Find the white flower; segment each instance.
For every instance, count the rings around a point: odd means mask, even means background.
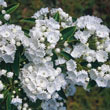
[[[66,91],[66,96],[73,96],[75,94],[76,90],[75,86],[72,84],[71,84],[67,86]]]
[[[101,67],[101,71],[105,73],[106,72],[110,72],[110,66],[105,64],[104,63]]]
[[[88,51],[86,51],[86,52],[83,56],[83,58],[89,62],[94,62],[96,59],[96,52],[94,50],[88,49]]]
[[[96,34],[99,38],[104,38],[109,37],[110,30],[105,26],[103,25],[101,25],[97,27]]]
[[[77,71],[71,72],[67,72],[68,76],[67,79],[70,79],[74,85],[76,85],[83,86],[85,90],[86,88],[88,83],[87,79],[89,79],[88,73],[84,70],[78,72]]]
[[[14,74],[13,72],[8,72],[7,75],[8,78],[12,78]]]
[[[0,94],[0,99],[3,99],[4,98],[4,94]]]
[[[99,62],[103,62],[107,61],[108,57],[108,53],[106,51],[100,50],[96,52],[96,58],[98,61]]]
[[[6,11],[4,10],[0,11],[3,13],[1,14],[6,14]]]
[[[99,88],[100,87],[107,87],[107,82],[109,81],[102,77],[97,77],[97,79],[95,80]]]
[[[99,72],[95,69],[90,70],[90,72],[89,73],[92,80],[96,81],[98,87],[110,87],[109,85],[109,81],[110,81],[110,66],[109,65],[104,64],[100,67],[100,69],[98,69],[99,70]],[[98,68],[99,68],[99,67]]]
[[[2,82],[0,80],[0,90],[1,92],[4,88],[4,86]]]
[[[64,64],[66,61],[64,58],[60,57],[59,56],[57,60],[55,60],[55,64],[57,65]]]
[[[22,99],[17,96],[18,97],[14,98],[11,100],[11,104],[15,104],[13,105],[18,106],[22,104]]]
[[[53,30],[58,29],[56,30],[60,29],[60,24],[51,17],[50,18],[46,20],[46,24],[48,28],[48,32],[49,30]]]
[[[37,77],[36,80],[36,85],[41,87],[42,89],[46,89],[48,82],[49,81],[45,78],[41,77]]]
[[[60,88],[65,88],[66,84],[67,84],[65,78],[64,80],[64,76],[61,72],[61,74],[59,74],[56,78],[54,82],[56,87],[57,92],[58,91],[62,89]]]
[[[46,15],[48,12],[49,14],[49,9],[47,8],[42,8],[42,9],[38,11],[34,14],[35,15],[31,17],[38,19],[39,18],[43,19],[41,18]]]
[[[14,59],[14,57],[15,53],[14,53],[12,54],[10,55],[12,56],[5,54],[7,55],[5,55],[2,57],[5,62],[8,63],[13,63]]]
[[[86,45],[82,44],[77,44],[76,46],[75,44],[73,51],[71,52],[71,56],[75,58],[78,58],[82,56],[87,50],[88,49]]]
[[[88,30],[94,31],[97,27],[97,25],[101,23],[103,21],[101,19],[94,16],[92,16],[86,15],[88,16],[83,16],[77,19],[76,23],[75,23],[78,27],[79,28],[83,28],[87,27]]]
[[[56,86],[54,82],[50,82],[49,84],[48,82],[47,90],[50,94],[54,93],[56,90]]]
[[[66,110],[66,107],[64,105],[64,101],[60,100],[58,102],[58,99],[51,99],[47,101],[43,101],[41,105],[42,109],[45,110]]]
[[[65,47],[63,50],[66,52],[70,54],[72,50],[70,47]]]
[[[78,75],[77,78],[77,84],[79,85],[83,85],[83,87],[86,87],[88,83],[89,82],[86,82],[87,77],[88,79],[88,73],[86,71],[82,70],[83,71],[80,71],[76,74]]]
[[[104,47],[106,52],[110,52],[110,39],[106,40],[105,39]]]
[[[56,53],[60,53],[61,52],[60,48],[56,48],[55,51]]]
[[[82,31],[78,30],[75,34],[74,36],[78,41],[79,39],[81,43],[85,43],[89,40],[88,39],[91,35],[89,31]]]
[[[76,65],[77,65],[75,61],[71,59],[72,60],[70,60],[66,62],[68,72],[69,71],[74,71],[76,69]]]
[[[3,0],[0,0],[0,5],[4,6],[2,7],[7,7],[7,3]]]
[[[10,14],[6,14],[5,13],[4,18],[7,22],[10,18],[11,17]]]
[[[5,76],[7,71],[3,69],[1,70],[0,71],[0,76],[4,75]]]
[[[91,69],[89,73],[90,74],[90,78],[94,80],[96,80],[96,79],[98,75],[98,71],[95,69]]]
[[[49,32],[45,33],[47,38],[47,41],[50,43],[56,44],[59,40],[60,36],[59,38],[60,34],[59,31],[55,31],[53,32]]]
[[[50,12],[52,15],[53,16],[56,14],[54,13],[59,13],[61,25],[61,27],[66,28],[72,26],[73,26],[73,24],[72,17],[70,16],[60,8],[54,8],[50,10]]]
[[[30,42],[30,47],[26,49],[25,54],[25,55],[29,61],[31,61],[37,64],[42,62],[42,60],[46,53],[45,53],[44,49],[38,47],[38,46],[31,43]]]
[[[57,110],[57,104],[56,100],[52,100],[52,99],[48,101],[44,101],[41,106],[43,109],[44,110]]]

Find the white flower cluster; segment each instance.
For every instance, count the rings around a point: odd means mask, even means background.
[[[14,74],[13,72],[7,72],[7,70],[2,69],[1,71],[0,69],[0,99],[3,99],[4,98],[4,94],[1,92],[4,91],[6,88],[4,83],[1,79],[2,79],[2,76],[12,79],[12,78]]]
[[[70,96],[74,94],[76,90],[74,86],[74,85],[83,86],[84,90],[85,88],[86,90],[90,80],[95,80],[98,86],[101,87],[109,87],[109,77],[108,71],[103,73],[97,70],[95,70],[94,63],[98,63],[98,64],[107,62],[109,58],[109,53],[110,43],[109,34],[110,30],[105,26],[102,24],[102,20],[96,17],[92,16],[84,16],[80,18],[79,17],[75,23],[72,22],[72,18],[67,14],[60,9],[53,9],[49,11],[49,9],[47,8],[42,8],[41,10],[34,14],[33,18],[37,19],[36,20],[35,25],[30,31],[30,41],[29,48],[27,48],[25,54],[29,61],[33,62],[25,66],[20,73],[20,78],[22,86],[27,95],[32,101],[36,101],[36,99],[40,99],[43,100],[42,107],[45,110],[47,110],[52,109],[50,105],[52,102],[56,106],[55,110],[60,110],[56,100],[52,98],[53,94],[58,93],[55,91],[59,91],[62,88],[66,89],[66,96]],[[68,27],[71,26],[76,26],[76,31],[74,35],[75,41],[75,45],[73,42],[73,48],[70,48],[70,43],[69,45],[68,41],[64,42],[64,46],[63,51],[67,52],[69,54],[73,57],[73,59],[67,60],[60,56],[55,60],[55,66],[59,68],[55,70],[52,62],[53,50],[55,50],[55,52],[59,54],[61,50],[57,45],[62,36],[60,32],[61,27],[62,28]],[[64,76],[61,71],[60,66],[62,65],[66,65],[66,75]],[[60,22],[55,21],[54,15],[59,12]],[[87,63],[84,67],[83,62]],[[50,14],[50,16],[47,15]]]
[[[69,14],[65,12],[60,8],[52,8],[54,9],[50,10],[52,15],[55,15],[53,14],[58,13],[60,17],[61,27],[66,28],[74,25],[73,24],[73,23],[71,15],[70,17]]]
[[[17,48],[17,46],[20,46],[21,44],[25,46],[27,46],[26,40],[26,36],[25,36],[23,31],[22,31],[20,26],[14,25],[9,25],[5,24],[1,26],[0,27],[0,62],[3,61],[5,61],[7,63],[13,63],[14,61],[15,55]]]
[[[59,18],[61,23],[61,27],[65,28],[71,26],[73,26],[73,23],[71,15],[70,17],[69,14],[65,12],[60,8],[53,8],[50,10],[47,8],[42,8],[41,10],[36,12],[34,15],[33,17],[32,15],[33,18],[38,19],[43,19],[41,20],[49,18],[48,17],[48,14],[51,14],[49,16],[54,17],[55,14],[59,14]]]
[[[1,70],[0,71],[0,77],[3,76],[4,76],[8,78],[13,78],[14,73],[12,72],[6,72],[8,71],[3,69]]]
[[[32,17],[36,19],[45,19],[43,18],[47,17],[48,12],[49,14],[49,9],[47,8],[41,8],[40,10],[35,13]]]
[[[101,87],[110,87],[110,66],[105,64],[101,65],[103,66],[96,68],[98,69],[91,69],[89,73],[92,80],[95,80],[98,86]]]
[[[105,25],[101,24],[102,22],[103,21],[99,18],[92,16],[87,15],[89,16],[87,16],[83,16],[77,19],[75,23],[74,22],[74,26],[76,26],[76,31],[74,35],[74,36],[75,45],[73,41],[73,50],[71,50],[68,53],[66,48],[69,48],[67,45],[65,49],[64,49],[67,53],[71,54],[74,60],[70,60],[66,63],[67,69],[67,79],[70,79],[70,82],[72,82],[72,84],[82,86],[86,89],[89,81],[91,80],[95,80],[98,86],[101,87],[109,87],[109,65],[105,65],[105,63],[107,63],[109,59],[110,49],[110,39],[109,37],[110,31]],[[101,68],[100,69],[98,72],[97,68]],[[94,66],[97,65],[96,67]],[[101,67],[99,66],[102,65]],[[84,63],[85,61],[85,65]],[[104,69],[105,68],[107,69]]]
[[[30,37],[31,35],[30,42],[30,47],[27,49],[26,54],[26,55],[29,60],[35,62],[33,63],[38,63],[42,62],[42,61],[44,57],[44,56],[48,55],[46,56],[51,56],[53,55],[52,51],[53,47],[54,49],[56,45],[60,38],[60,33],[59,31],[60,25],[52,18],[48,19],[42,20],[36,20],[36,25],[37,26],[33,27],[34,28],[30,30]]]
[[[73,24],[72,21],[72,17],[71,17],[67,14],[64,12],[63,11],[63,10],[59,8],[60,9],[53,9],[49,11],[49,9],[47,8],[42,8],[41,10],[34,14],[33,18],[37,19],[36,20],[35,28],[34,26],[30,31],[30,37],[31,35],[30,42],[30,48],[28,48],[25,54],[29,61],[31,61],[35,63],[39,63],[43,62],[43,61],[45,62],[51,60],[50,56],[54,55],[53,54],[52,50],[56,47],[58,41],[60,40],[61,36],[60,29],[62,26],[60,22],[55,21],[53,16],[54,16],[55,13],[59,12],[59,18],[60,16],[62,20],[64,24],[65,22],[66,27],[67,27]],[[56,52],[60,53],[60,49],[58,48],[56,48]],[[48,17],[48,13],[51,13],[52,15]],[[47,56],[46,60],[44,61],[44,57]],[[66,24],[67,20],[70,24],[68,24]],[[70,22],[68,19],[70,19],[71,18]]]
[[[15,104],[13,105],[18,106],[22,104],[22,99],[20,99],[17,95],[17,97],[12,99],[11,102],[11,104]]]
[[[49,11],[49,9],[47,8],[42,8],[41,10],[34,14],[33,18],[37,19],[36,20],[35,23],[35,27],[33,27],[30,31],[29,46],[27,49],[26,48],[25,55],[29,61],[33,62],[32,63],[25,65],[24,68],[21,69],[21,72],[19,78],[21,82],[22,87],[28,97],[34,102],[38,99],[42,100],[42,106],[43,110],[49,110],[53,109],[58,110],[64,110],[66,109],[62,103],[57,102],[56,98],[60,98],[60,96],[56,93],[62,89],[65,89],[67,84],[65,77],[65,75],[61,73],[61,68],[57,68],[55,69],[53,65],[52,59],[53,53],[54,55],[53,51],[54,49],[56,53],[60,53],[60,49],[56,47],[62,35],[61,36],[60,29],[62,27],[68,27],[73,25],[72,21],[72,17],[71,17],[67,14],[61,9],[53,9]],[[70,86],[67,90],[67,96],[76,92],[71,89],[75,87]],[[59,16],[61,20],[61,23],[56,21],[54,18],[54,16],[58,11],[59,15]],[[60,56],[58,60],[56,60],[56,64],[59,65],[61,59],[62,59]],[[50,12],[51,16],[47,16]],[[52,105],[51,104],[51,103],[55,104],[54,106]],[[63,58],[62,62],[64,60]]]
[[[67,72],[67,76],[68,74],[67,79],[68,80],[71,80],[69,81],[70,83],[71,84],[81,86],[82,86],[86,89],[89,81],[89,77],[87,71],[83,70],[79,71],[77,71],[77,65],[75,61],[74,60],[70,60],[66,62]]]
[[[25,65],[25,66],[22,70],[20,74],[20,78],[22,86],[28,97],[34,102],[36,101],[36,99],[46,100],[51,99],[52,95],[57,91],[61,90],[61,88],[65,88],[66,84],[66,82],[64,78],[64,75],[57,70],[54,69],[51,65],[51,63],[47,63],[45,64],[35,65],[31,64]]]

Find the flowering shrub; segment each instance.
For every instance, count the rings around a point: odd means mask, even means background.
[[[82,86],[85,90],[90,91],[91,88],[95,86],[102,87],[110,87],[110,65],[109,61],[110,57],[110,37],[109,39],[110,30],[106,26],[102,24],[102,19],[89,15],[78,18],[74,23],[71,17],[60,8],[52,8],[54,9],[43,8],[35,13],[31,18],[22,19],[21,22],[33,23],[35,25],[29,30],[24,29],[20,26],[10,23],[11,14],[20,4],[15,4],[8,7],[5,1],[1,0],[0,4],[2,8],[0,15],[0,77],[0,110],[42,110],[66,110],[66,101],[68,96],[73,96],[76,91],[75,86]]]

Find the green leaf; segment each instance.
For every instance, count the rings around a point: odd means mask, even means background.
[[[26,18],[19,21],[25,23],[30,23],[35,24],[35,20],[37,19],[34,18]]]
[[[7,97],[6,104],[6,110],[11,110],[11,94],[9,92]]]
[[[27,29],[23,29],[24,33],[27,37],[31,37],[29,35],[29,30]]]
[[[37,109],[35,110],[39,110],[40,107],[41,109],[41,105],[42,101],[38,99],[37,99],[35,103],[34,103],[31,101],[28,102],[29,106],[33,107],[31,108],[36,108],[33,110]]]
[[[96,42],[97,40],[95,36],[93,36],[88,39],[89,47],[90,49],[97,50]]]
[[[13,65],[13,71],[17,77],[19,74],[19,61],[20,53],[19,49],[16,51],[15,58]]]
[[[58,95],[59,93],[60,97],[62,97],[62,98],[67,100],[67,98],[62,88],[59,92],[58,90]]]
[[[63,38],[63,42],[64,41],[72,39],[70,38],[73,37],[74,32],[75,34],[76,28],[75,26],[74,26],[70,27],[67,28],[62,30],[61,33]]]
[[[62,52],[58,54],[63,57],[67,60],[73,59],[73,57],[69,54],[63,51],[60,51]]]
[[[18,3],[16,4],[11,5],[6,8],[5,7],[6,13],[10,14],[14,12],[19,6],[21,4]]]
[[[77,19],[78,18],[72,17],[72,21],[75,22]]]
[[[60,20],[60,16],[58,12],[54,15],[54,17],[53,18],[57,21],[59,22]]]
[[[94,80],[90,80],[87,86],[87,89],[90,89],[96,86],[96,82]]]
[[[78,42],[78,40],[76,40],[74,36],[70,36],[72,37],[68,38],[68,43],[74,42],[74,41]]]

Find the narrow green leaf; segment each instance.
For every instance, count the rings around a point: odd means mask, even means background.
[[[67,98],[62,88],[59,92],[58,90],[58,95],[59,93],[60,97],[62,97],[62,98],[67,100]]]
[[[97,48],[96,44],[97,40],[95,36],[93,36],[88,39],[89,47],[90,49],[97,50]]]
[[[77,43],[78,39],[77,41],[74,36],[70,36],[72,37],[68,38],[68,42],[70,43],[76,41]]]
[[[72,21],[75,22],[77,19],[78,18],[72,17]]]
[[[62,51],[58,54],[63,57],[67,60],[73,59],[73,57],[69,54],[63,51]]]
[[[15,58],[13,65],[13,71],[17,77],[19,74],[19,60],[20,54],[19,49],[16,51]]]
[[[87,89],[90,89],[96,86],[96,82],[94,80],[90,80],[87,86]]]
[[[63,38],[63,42],[64,41],[72,39],[70,38],[73,37],[74,32],[75,34],[76,28],[75,26],[74,26],[70,27],[67,28],[62,30],[61,33]]]
[[[23,29],[24,33],[27,37],[31,37],[29,35],[29,30],[27,29]]]
[[[9,93],[7,97],[6,104],[6,110],[11,110],[11,94]]]
[[[54,19],[59,22],[60,20],[60,16],[58,12],[54,15]]]
[[[6,8],[5,7],[6,13],[10,14],[14,12],[19,6],[21,4],[18,3],[16,4],[11,5]]]
[[[34,18],[26,18],[19,21],[25,23],[30,23],[35,24],[35,20],[37,19]]]

